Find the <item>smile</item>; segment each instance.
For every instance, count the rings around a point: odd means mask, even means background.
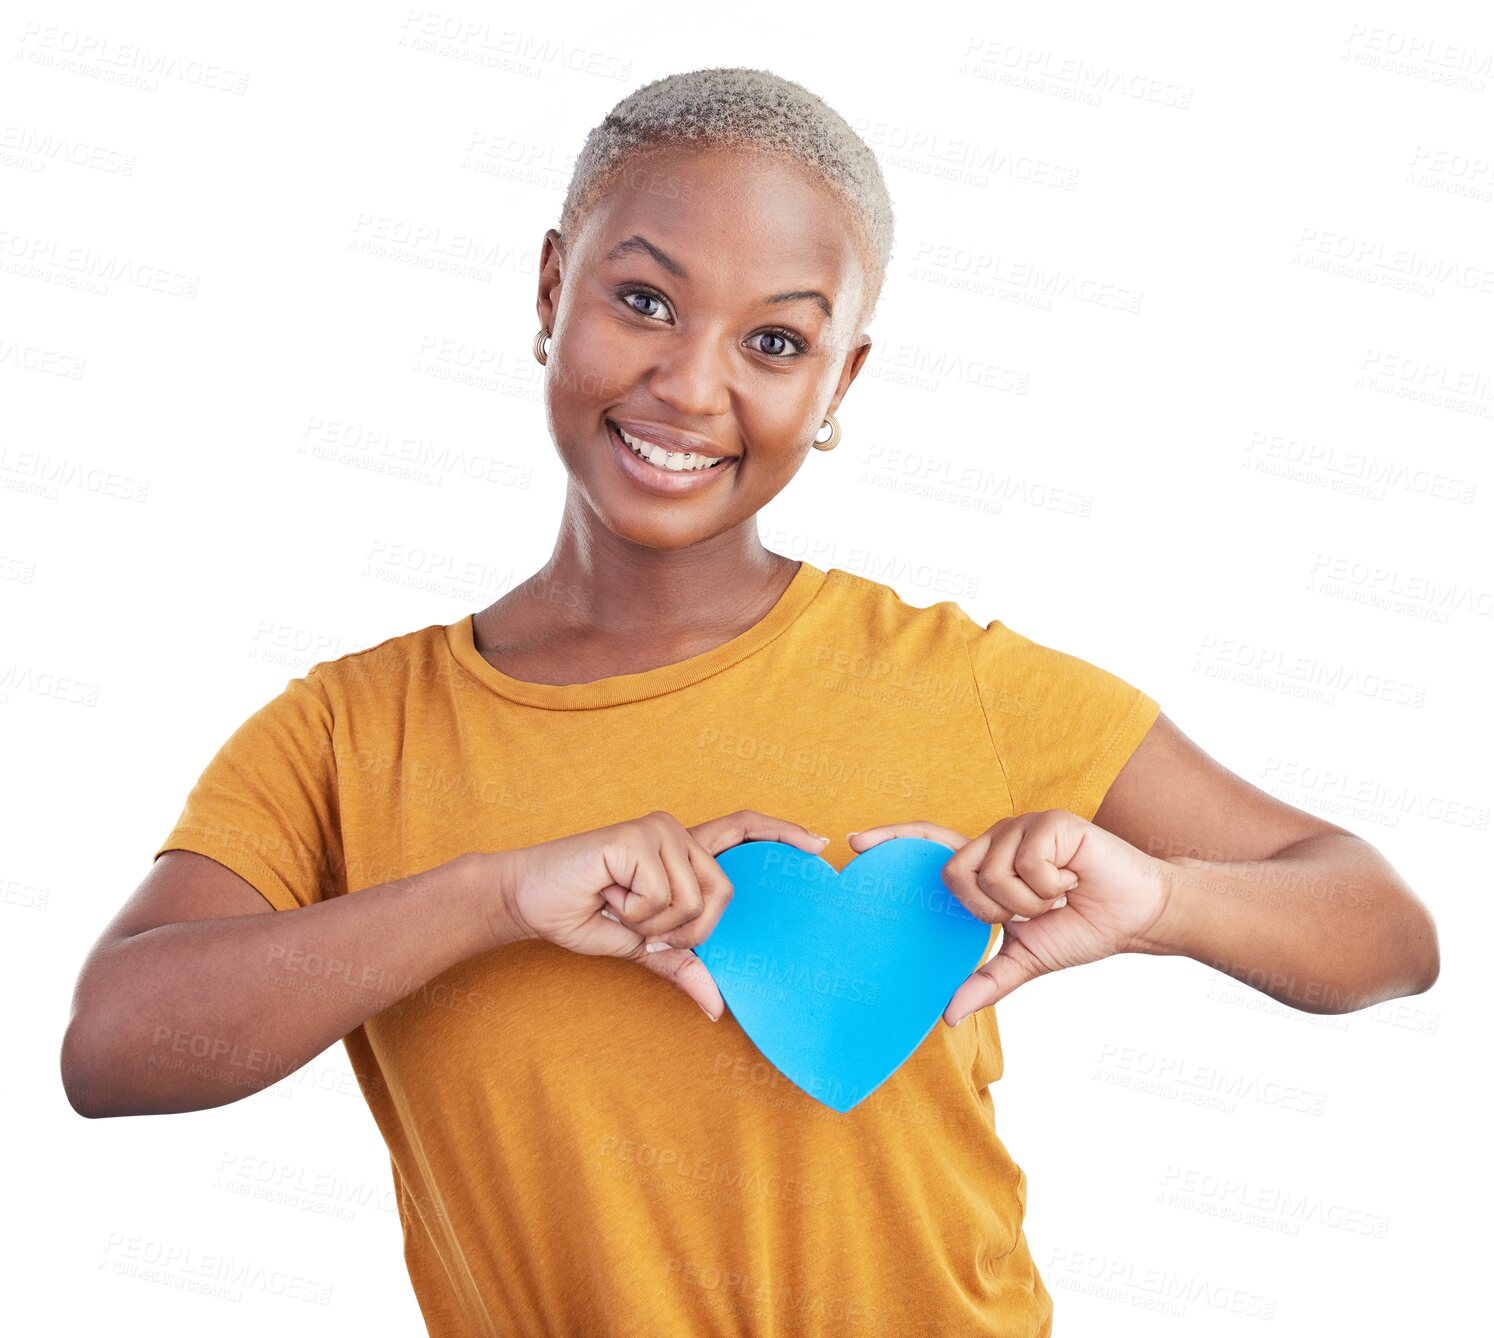
[[[608,418],[606,426],[614,457],[625,475],[646,490],[661,495],[671,495],[708,486],[732,471],[738,460],[736,456],[713,457],[687,452],[673,452],[626,433]]]
[[[714,457],[696,453],[673,451],[631,435],[615,424],[609,424],[626,445],[637,455],[658,467],[674,472],[695,470],[721,466],[734,457]]]

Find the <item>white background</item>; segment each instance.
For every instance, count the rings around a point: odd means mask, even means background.
[[[99,930],[139,881],[201,769],[235,726],[312,664],[484,607],[549,556],[564,488],[532,357],[537,255],[588,129],[642,82],[699,65],[756,65],[801,82],[845,115],[879,155],[897,211],[897,241],[869,362],[838,414],[845,434],[762,513],[767,547],[889,583],[914,605],[949,599],[1143,686],[1183,730],[1238,775],[1375,843],[1435,912],[1444,966],[1432,992],[1342,1017],[1295,1013],[1193,961],[1124,957],[1030,983],[1000,1005],[1007,1071],[994,1088],[999,1133],[1029,1177],[1028,1239],[1065,1335],[1451,1332],[1484,1307],[1487,1024],[1471,968],[1488,940],[1490,568],[1487,549],[1494,387],[1494,24],[1481,4],[923,7],[890,27],[854,7],[732,10],[706,37],[694,5],[513,10],[466,0],[459,9],[20,5],[0,25],[0,728],[4,728],[3,971],[12,1021],[7,1304],[124,1334],[420,1332],[403,1264],[386,1153],[338,1045],[271,1090],[225,1108],[173,1117],[83,1121],[66,1104],[56,1064],[76,971]],[[225,1302],[186,1290],[207,1254],[331,1288],[326,1308],[253,1284]],[[424,473],[398,476],[402,451],[424,452]]]

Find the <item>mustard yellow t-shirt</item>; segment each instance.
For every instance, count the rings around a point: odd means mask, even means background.
[[[990,1085],[1004,1070],[994,1009],[951,1029],[939,1021],[902,1068],[850,1112],[840,1115],[796,1088],[762,1057],[729,1012],[714,1024],[679,990],[631,961],[583,956],[542,941],[510,944],[460,963],[352,1031],[343,1041],[391,1155],[410,1279],[433,1336],[579,1334],[674,1338],[890,1335],[1049,1335],[1053,1307],[1023,1236],[1027,1178],[996,1135]],[[430,868],[467,851],[521,847],[664,809],[688,826],[744,807],[782,816],[832,837],[824,858],[840,869],[853,857],[844,833],[898,820],[930,819],[971,837],[1010,814],[1063,806],[1088,819],[1158,713],[1157,702],[1112,674],[992,623],[983,628],[951,601],[913,608],[882,583],[804,562],[769,614],[726,644],[675,664],[578,685],[540,685],[505,676],[477,653],[469,615],[318,664],[250,717],[211,760],[161,850],[194,849],[238,872],[282,912]]]

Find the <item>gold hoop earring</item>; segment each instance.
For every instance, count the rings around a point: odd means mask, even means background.
[[[542,365],[548,364],[548,351],[542,347],[544,341],[550,338],[549,331],[542,327],[538,332],[534,340],[533,347],[534,358]]]
[[[816,437],[811,443],[817,450],[826,451],[834,449],[840,440],[841,430],[835,416],[832,412],[827,417],[826,421],[832,430],[830,437],[822,442]]]

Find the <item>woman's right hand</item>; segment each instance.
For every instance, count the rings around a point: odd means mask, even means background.
[[[637,818],[501,853],[504,908],[518,939],[539,938],[581,954],[630,958],[665,978],[697,1002],[714,1021],[726,1008],[718,986],[692,948],[710,937],[733,893],[732,885],[713,857],[746,840],[777,840],[818,855],[828,843],[799,824],[745,809],[686,828],[669,812],[656,810]]]

